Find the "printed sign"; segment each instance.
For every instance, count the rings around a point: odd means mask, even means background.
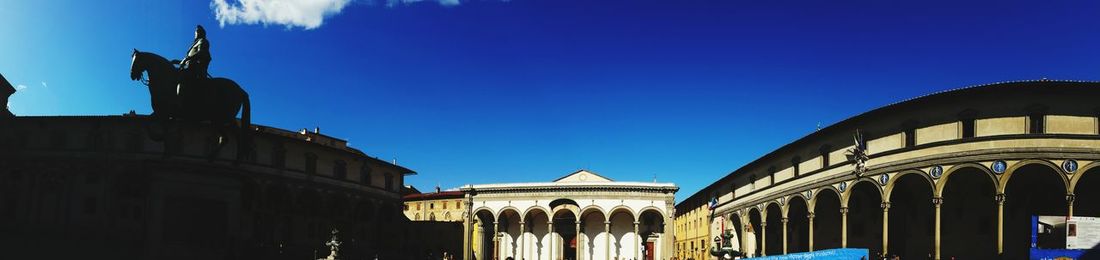
[[[1066,249],[1089,249],[1100,243],[1100,218],[1094,217],[1084,217],[1077,216],[1069,218],[1067,221],[1066,228]]]

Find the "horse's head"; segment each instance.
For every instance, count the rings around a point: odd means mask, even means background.
[[[134,48],[132,55],[132,60],[130,70],[130,78],[135,81],[139,80],[144,70],[145,69],[138,65],[139,60],[138,59],[140,52]]]

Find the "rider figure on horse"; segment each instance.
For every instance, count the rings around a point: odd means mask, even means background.
[[[178,93],[184,86],[190,87],[194,90],[199,90],[202,80],[208,78],[208,69],[211,59],[210,48],[210,44],[206,37],[206,32],[202,26],[198,25],[195,31],[195,38],[188,51],[185,59],[179,62],[181,76],[179,84],[177,88]],[[207,96],[207,91],[189,91],[195,94],[200,94],[197,96]]]

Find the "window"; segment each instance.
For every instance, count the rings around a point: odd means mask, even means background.
[[[448,208],[447,205],[448,203],[444,201],[445,202],[442,202],[443,209],[447,209]]]
[[[417,203],[416,208],[418,210],[422,209],[421,208],[421,203]]]
[[[822,163],[821,168],[825,168],[829,166],[829,151],[831,150],[831,146],[827,145],[824,145],[819,148],[819,152],[822,159],[821,158]]]
[[[770,166],[768,170],[769,178],[769,186],[775,184],[775,177],[776,169],[773,165],[771,168]]]
[[[392,174],[390,173],[386,173],[385,176],[385,189],[388,190],[393,191],[394,185],[394,179]]]
[[[911,147],[915,146],[916,135],[915,132],[916,128],[919,126],[919,122],[915,120],[906,120],[901,126],[904,132],[904,147]]]
[[[286,149],[282,143],[278,143],[273,146],[271,161],[271,166],[277,168],[285,168]]]
[[[346,167],[346,163],[342,160],[336,160],[334,163],[334,167],[333,171],[334,175],[335,178],[343,180],[346,179],[347,172]]]
[[[1038,114],[1029,115],[1029,125],[1030,129],[1029,133],[1034,134],[1039,134],[1044,133],[1044,115]]]
[[[751,190],[755,190],[756,188],[755,184],[757,179],[757,178],[755,174],[751,175],[750,176],[750,186]]]
[[[978,111],[971,109],[966,109],[958,115],[960,120],[962,133],[962,138],[971,138],[975,136],[975,119]]]
[[[1028,113],[1029,127],[1029,134],[1041,134],[1045,132],[1045,116],[1047,109],[1045,105],[1035,104],[1030,106],[1026,109]]]
[[[371,175],[371,169],[365,162],[364,164],[360,169],[360,176],[361,182],[365,185],[370,185],[372,184]]]
[[[305,153],[305,172],[308,174],[316,174],[317,166],[317,157],[315,154],[311,153]]]
[[[460,200],[456,200],[458,201],[455,201],[456,206],[455,208],[457,209],[461,209],[462,207],[462,201]]]
[[[802,159],[798,156],[796,156],[791,159],[791,162],[794,176],[796,177],[800,175],[799,164],[801,160]]]

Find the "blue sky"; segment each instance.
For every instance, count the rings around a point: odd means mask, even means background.
[[[145,87],[128,79],[131,48],[182,59],[196,23],[206,26],[214,54],[210,74],[234,79],[250,92],[254,122],[289,129],[321,127],[323,133],[348,139],[353,147],[420,172],[406,181],[425,191],[438,184],[446,188],[473,183],[548,181],[583,167],[619,180],[675,182],[681,186],[680,199],[754,159],[815,130],[882,105],[941,90],[999,81],[1044,78],[1100,81],[1100,1],[842,1],[638,0],[323,1],[273,0],[274,5],[253,5],[257,0],[73,1],[5,1],[0,7],[0,72],[19,89],[9,105],[17,115],[100,115],[151,112]]]

